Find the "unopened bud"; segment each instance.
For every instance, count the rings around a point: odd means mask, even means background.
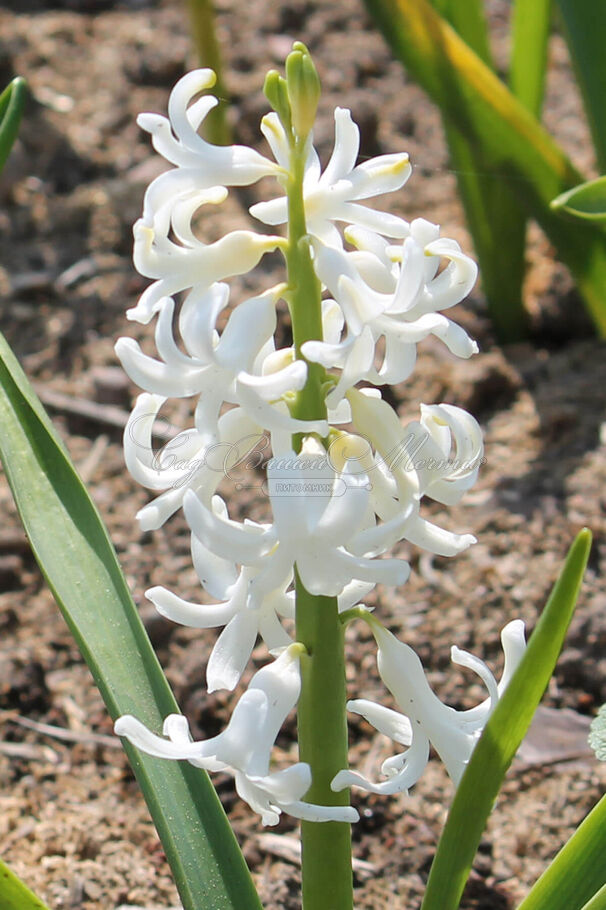
[[[267,73],[264,84],[264,93],[272,108],[277,114],[287,134],[290,135],[292,131],[292,120],[291,109],[286,81],[276,70],[272,70]]]
[[[321,90],[319,78],[311,57],[305,45],[300,42],[295,42],[293,50],[286,59],[286,80],[294,130],[301,139],[305,139],[313,127]]]

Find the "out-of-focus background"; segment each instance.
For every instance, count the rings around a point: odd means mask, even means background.
[[[204,669],[214,633],[178,628],[158,618],[142,592],[161,583],[194,600],[201,596],[190,558],[188,530],[179,516],[155,534],[141,534],[133,515],[148,499],[124,471],[120,435],[136,392],[118,367],[112,345],[122,333],[151,341],[151,330],[127,323],[124,313],[148,284],[131,267],[132,223],[139,216],[145,187],[163,166],[134,120],[140,111],[166,112],[169,88],[196,63],[186,6],[179,0],[56,0],[5,0],[0,11],[0,86],[17,73],[26,77],[32,90],[19,138],[0,183],[0,325],[55,421],[106,522],[147,627],[193,732],[209,737],[224,726],[235,695],[204,693]],[[450,402],[472,411],[484,428],[487,460],[478,483],[458,508],[426,507],[438,524],[475,533],[479,544],[455,560],[421,557],[411,547],[412,578],[402,590],[379,592],[372,601],[383,620],[417,649],[439,694],[457,709],[475,704],[485,694],[471,675],[449,664],[454,642],[500,668],[499,630],[509,620],[521,616],[531,629],[569,544],[583,524],[594,530],[595,542],[578,612],[544,705],[567,713],[543,712],[511,772],[480,849],[462,907],[504,910],[514,904],[601,793],[606,775],[585,745],[589,718],[606,698],[606,596],[598,587],[605,560],[605,359],[567,273],[536,226],[530,230],[526,292],[533,333],[523,344],[497,345],[480,286],[452,315],[479,341],[480,355],[458,363],[436,339],[422,343],[414,377],[388,394],[405,420],[418,416],[418,402]],[[33,561],[6,483],[0,480],[0,855],[55,909],[110,910],[124,903],[162,909],[178,903],[166,861],[95,686]],[[236,141],[265,149],[257,126],[267,107],[261,91],[266,70],[280,67],[294,40],[304,40],[314,55],[324,88],[315,138],[324,162],[332,148],[334,106],[350,106],[362,132],[361,157],[406,149],[415,167],[410,182],[385,205],[408,218],[426,217],[471,250],[437,111],[396,62],[359,2],[351,0],[216,0],[217,25],[231,101],[227,116]],[[453,789],[439,763],[435,762],[409,797],[353,796],[362,818],[354,830],[356,907],[379,910],[394,903],[417,907]],[[285,817],[278,831],[263,829],[234,795],[232,781],[217,775],[217,785],[268,909],[298,907],[299,874],[294,823]],[[564,42],[556,32],[550,39],[545,122],[581,170],[592,173],[591,147]],[[360,626],[348,634],[350,696],[384,699],[367,633]],[[247,209],[263,193],[262,186],[238,192],[200,224],[201,235],[211,240],[236,225],[250,225]],[[375,773],[394,746],[357,718],[351,720],[351,762]],[[496,63],[507,58],[509,3],[493,0],[487,4]],[[258,281],[263,288],[280,279],[278,259],[268,259],[252,277],[234,282],[234,301]],[[242,513],[264,509],[259,476],[237,495]],[[281,733],[275,759],[290,761],[295,755],[294,720]],[[187,401],[169,414],[172,425],[188,426]],[[250,673],[268,656],[258,646]]]

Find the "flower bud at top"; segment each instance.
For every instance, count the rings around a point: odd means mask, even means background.
[[[275,70],[270,70],[267,74],[265,79],[263,91],[273,110],[277,113],[281,123],[288,137],[292,135],[292,116],[286,80]]]
[[[318,75],[308,50],[302,42],[294,42],[293,50],[286,59],[286,80],[292,115],[292,121],[294,129],[299,138],[304,140],[312,129],[315,119],[321,89]]]

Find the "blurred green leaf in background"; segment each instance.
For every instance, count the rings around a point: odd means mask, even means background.
[[[599,336],[606,337],[606,235],[595,222],[570,224],[551,208],[551,201],[584,180],[540,122],[545,79],[551,8],[549,0],[517,0],[512,9],[512,48],[507,84],[493,68],[480,0],[462,3],[448,0],[365,0],[366,6],[396,56],[441,109],[454,167],[459,173],[459,187],[476,250],[489,310],[498,338],[503,342],[521,340],[527,332],[527,320],[522,301],[525,220],[528,215],[537,221],[572,274]],[[560,0],[559,5],[579,79],[599,163],[604,156],[606,128],[606,63],[601,45],[606,37],[606,4]]]

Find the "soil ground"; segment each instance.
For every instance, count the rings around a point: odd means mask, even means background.
[[[447,401],[468,408],[484,426],[487,461],[477,485],[458,508],[428,510],[445,526],[473,531],[480,543],[455,560],[411,557],[413,576],[403,590],[378,595],[376,613],[418,651],[440,696],[459,709],[484,696],[472,678],[449,663],[453,642],[500,668],[499,629],[518,616],[532,628],[574,533],[587,524],[596,538],[576,617],[546,700],[534,735],[512,767],[479,851],[462,907],[492,910],[512,908],[603,791],[606,771],[586,749],[588,720],[606,698],[606,594],[599,588],[606,558],[605,521],[604,345],[593,340],[572,283],[538,230],[530,229],[527,294],[535,328],[532,341],[502,349],[493,338],[480,284],[454,316],[479,340],[481,353],[470,362],[457,362],[436,342],[422,345],[415,375],[392,394],[404,418],[415,417],[419,402]],[[156,618],[142,592],[160,582],[194,600],[198,595],[184,522],[178,518],[154,535],[140,533],[133,515],[148,499],[124,471],[119,424],[137,392],[121,375],[112,349],[117,336],[136,332],[123,315],[146,286],[131,267],[132,223],[139,216],[144,188],[159,165],[134,117],[142,110],[165,112],[169,89],[195,63],[184,8],[178,0],[5,0],[0,13],[0,85],[17,73],[28,76],[32,94],[19,142],[0,184],[0,324],[47,405],[111,531],[131,588],[180,704],[196,733],[213,734],[225,724],[234,696],[204,693],[204,668],[214,635],[175,627]],[[99,695],[30,554],[6,484],[0,479],[0,855],[56,910],[114,910],[124,904],[158,910],[179,903],[165,858]],[[260,90],[267,68],[280,66],[294,39],[303,39],[313,52],[325,86],[316,143],[325,161],[332,144],[332,108],[350,106],[363,131],[362,155],[407,149],[415,167],[407,187],[391,201],[394,212],[429,218],[470,249],[438,114],[391,56],[358,2],[217,0],[218,21],[232,103],[229,113],[236,141],[262,146],[257,125],[266,108]],[[362,817],[355,829],[356,907],[375,910],[396,906],[417,908],[453,790],[440,765],[435,760],[408,798],[353,797]],[[218,788],[268,909],[299,907],[295,824],[284,818],[277,831],[264,830],[234,795],[231,782],[218,776]],[[591,148],[562,39],[553,34],[545,120],[581,169],[592,174]],[[383,698],[369,637],[358,627],[347,638],[351,695]],[[375,771],[394,746],[354,719],[351,728],[351,764]],[[491,30],[497,59],[506,61],[508,3],[490,2]],[[244,194],[208,222],[210,235],[248,218]],[[279,738],[276,761],[292,761],[295,750],[293,721]],[[63,728],[71,741],[60,740],[39,724]],[[261,646],[254,652],[254,670],[267,658]],[[253,490],[241,508],[260,506]]]

